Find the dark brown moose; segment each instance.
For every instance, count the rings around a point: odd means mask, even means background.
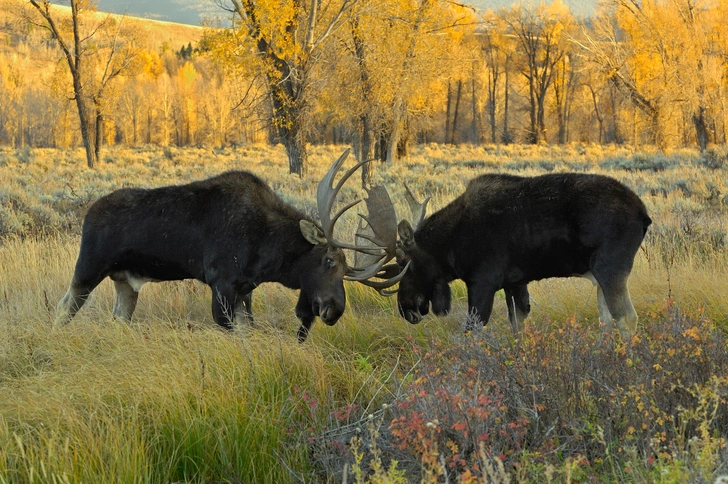
[[[635,332],[638,318],[631,301],[627,285],[635,255],[651,222],[644,204],[635,193],[614,179],[599,175],[564,173],[532,177],[486,174],[472,180],[463,194],[427,219],[415,221],[416,231],[406,220],[399,223],[400,251],[398,261],[399,267],[410,266],[399,284],[398,303],[400,314],[411,323],[418,323],[431,307],[436,315],[447,314],[451,306],[450,280],[460,279],[466,283],[468,294],[469,326],[479,319],[485,325],[489,320],[496,291],[505,289],[509,318],[514,330],[519,331],[530,310],[528,282],[545,278],[579,276],[590,279],[597,287],[600,320],[605,323],[605,331],[611,332],[613,318],[624,338]],[[409,192],[410,207],[423,217],[426,202],[418,205]]]
[[[295,311],[302,324],[297,334],[299,341],[305,340],[316,315],[329,326],[335,324],[345,310],[344,279],[365,282],[390,260],[391,250],[371,244],[364,248],[341,243],[334,239],[334,225],[342,214],[358,202],[351,203],[332,215],[336,197],[342,186],[361,164],[354,166],[333,187],[333,180],[348,154],[348,149],[332,166],[317,187],[317,205],[321,222],[320,226],[298,210],[287,204],[256,176],[245,171],[231,171],[200,182],[152,189],[121,189],[104,196],[92,205],[84,221],[79,255],[70,287],[59,304],[56,323],[68,323],[84,304],[92,290],[108,275],[114,282],[117,296],[113,312],[115,317],[130,320],[135,309],[139,291],[146,282],[196,279],[212,287],[212,311],[215,322],[224,328],[233,329],[233,321],[251,320],[251,292],[262,282],[278,282],[291,289],[301,289]],[[372,263],[366,267],[349,267],[342,249],[362,250],[371,256]],[[388,281],[376,283],[387,287],[396,284],[401,274]]]

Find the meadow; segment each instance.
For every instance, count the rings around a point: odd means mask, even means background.
[[[207,286],[193,281],[145,285],[131,325],[112,320],[113,286],[105,280],[69,326],[51,328],[55,306],[68,287],[76,259],[84,213],[96,198],[124,186],[150,187],[202,179],[230,169],[247,169],[259,175],[289,202],[315,215],[315,184],[345,146],[312,146],[310,171],[302,178],[288,174],[284,148],[259,145],[218,148],[108,148],[96,170],[87,170],[82,150],[0,148],[0,483],[139,482],[711,482],[728,471],[728,338],[728,152],[723,149],[661,151],[587,145],[549,146],[447,146],[434,144],[414,147],[409,157],[393,165],[376,163],[374,181],[388,188],[400,216],[405,214],[403,181],[421,197],[431,194],[430,213],[459,195],[470,178],[487,171],[531,175],[556,171],[603,173],[623,181],[642,197],[653,220],[630,279],[630,292],[641,321],[637,335],[627,343],[614,334],[600,340],[595,288],[585,279],[553,279],[530,284],[532,308],[523,337],[515,340],[508,325],[504,297],[498,298],[488,327],[465,334],[466,294],[462,283],[453,283],[454,310],[445,318],[428,317],[416,327],[399,318],[393,302],[365,287],[347,282],[347,311],[334,328],[316,322],[306,343],[296,343],[295,293],[272,283],[257,288],[252,299],[256,323],[229,334],[217,329],[210,314],[211,293]],[[344,201],[363,196],[356,178],[342,192]],[[351,234],[357,217],[350,216],[339,230]]]

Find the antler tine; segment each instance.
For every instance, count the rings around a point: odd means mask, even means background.
[[[361,219],[356,233],[357,245],[361,245],[364,250],[359,250],[355,256],[355,263],[357,267],[362,259],[361,267],[350,268],[346,276],[347,280],[356,281],[376,289],[383,295],[391,295],[393,291],[385,294],[385,290],[400,281],[406,269],[400,271],[398,265],[383,266],[396,257],[397,243],[397,220],[395,210],[388,193],[384,187],[377,186],[367,190],[366,204],[368,209],[368,215],[360,215]],[[398,271],[394,277],[389,277],[393,269]],[[390,278],[384,281],[372,281],[371,278],[385,279]],[[379,253],[371,250],[375,248],[382,249]],[[366,221],[366,226],[362,225]]]
[[[393,204],[386,189],[380,185],[367,190],[368,195],[366,202],[368,213],[366,216],[360,215],[367,224],[369,231],[366,235],[371,237],[371,241],[376,244],[385,248],[389,259],[393,258],[396,254],[397,232],[397,219]]]
[[[406,190],[405,197],[407,202],[409,206],[412,217],[412,224],[416,229],[425,217],[426,211],[426,207],[431,198],[430,196],[426,197],[423,203],[418,202],[414,195],[407,185],[405,182],[404,185]]]
[[[395,276],[386,280],[382,281],[374,281],[370,279],[359,281],[362,284],[375,289],[383,296],[388,297],[396,294],[397,290],[388,291],[390,290],[386,290],[391,287],[400,281],[404,276],[409,267],[410,263],[409,261],[406,266]],[[386,277],[384,274],[381,276]]]
[[[323,232],[330,244],[343,248],[355,248],[338,242],[334,238],[334,224],[346,210],[361,202],[361,199],[347,205],[332,217],[331,214],[336,197],[344,184],[358,168],[362,166],[366,161],[360,162],[346,172],[334,187],[333,180],[350,153],[350,149],[346,149],[338,159],[334,163],[326,174],[319,183],[317,189],[317,204]]]

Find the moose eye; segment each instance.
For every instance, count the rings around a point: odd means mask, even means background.
[[[330,269],[334,267],[336,264],[333,258],[329,257],[326,257],[324,261],[324,263],[325,267]]]

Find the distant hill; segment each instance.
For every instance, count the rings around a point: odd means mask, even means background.
[[[152,1],[146,0],[99,0],[98,8],[103,11],[157,20],[193,25],[201,25],[206,19],[223,18],[229,17],[225,11],[216,5],[215,0],[156,0]]]
[[[470,4],[481,10],[494,9],[508,7],[516,3],[529,4],[537,4],[541,2],[534,0],[466,0],[464,3]],[[562,0],[563,3],[568,6],[571,12],[578,17],[584,17],[591,16],[594,12],[598,0]],[[546,0],[548,4],[554,0]]]
[[[42,40],[47,38],[47,33],[41,29],[32,29],[22,28],[17,19],[24,0],[0,0],[0,62],[5,62],[9,59],[21,59],[25,69],[31,73],[30,77],[45,78],[53,73],[54,65],[58,63],[61,56],[60,52]],[[176,51],[189,44],[194,44],[201,38],[203,30],[200,26],[158,21],[147,19],[129,18],[126,22],[133,22],[133,28],[139,33],[143,34],[144,48],[159,52],[164,47]],[[54,7],[62,17],[70,14],[70,7],[59,5]],[[96,12],[99,21],[106,17],[108,13]]]
[[[132,11],[131,6],[132,0],[101,0],[96,15],[100,21],[109,13],[125,13],[123,8],[116,9],[112,8],[114,4],[126,4],[131,5],[127,12],[130,17],[140,17],[143,21],[135,21],[134,28],[145,34],[145,41],[149,44],[148,47],[156,50],[164,43],[174,50],[178,50],[190,42],[195,43],[201,38],[203,31],[198,21],[176,21],[160,16],[144,15],[139,11]],[[14,19],[24,0],[0,0],[0,37],[12,36],[13,41],[7,41],[0,43],[0,48],[3,46],[11,48],[27,33],[22,31],[16,31],[16,25]],[[185,0],[156,0],[152,2],[147,1],[146,5],[151,5],[156,8],[162,5],[170,6],[177,3],[184,3]],[[54,7],[70,16],[70,9],[67,5],[60,4]],[[140,6],[146,3],[133,0]],[[214,0],[209,1],[214,7]],[[197,2],[201,4],[208,2]]]
[[[99,0],[99,10],[121,14],[125,13],[131,16],[194,25],[201,25],[204,20],[209,19],[221,18],[225,20],[229,15],[216,4],[214,0],[157,0],[153,1],[143,0]],[[584,17],[593,14],[597,0],[562,0],[577,17]],[[520,0],[465,0],[464,3],[472,5],[481,10],[507,7]],[[530,2],[537,3],[533,0],[522,0],[522,3]]]

